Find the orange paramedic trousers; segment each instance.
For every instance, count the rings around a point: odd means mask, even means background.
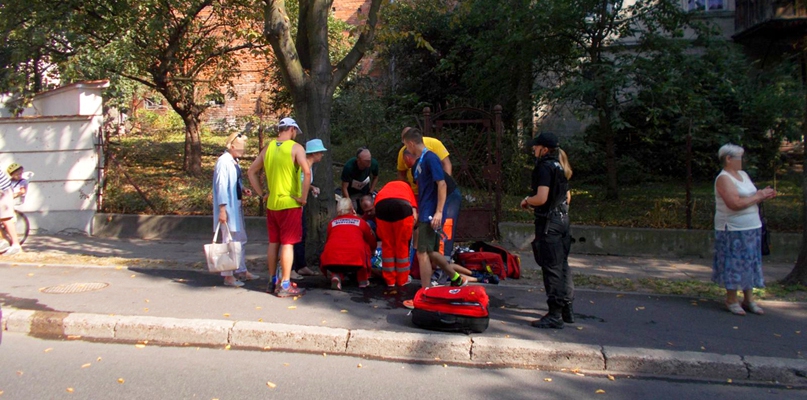
[[[410,242],[412,237],[414,225],[414,216],[409,216],[401,220],[394,222],[390,222],[377,219],[377,234],[382,243],[382,275],[385,282],[388,286],[404,286],[407,282],[410,271]]]

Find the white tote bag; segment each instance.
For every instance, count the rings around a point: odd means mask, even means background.
[[[224,243],[216,243],[221,224],[217,223],[212,243],[204,245],[204,251],[209,271],[214,273],[219,272],[232,271],[237,269],[241,254],[241,242],[232,241],[232,236],[226,223],[225,224],[225,230],[227,231],[228,237]]]

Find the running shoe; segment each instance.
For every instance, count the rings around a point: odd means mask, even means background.
[[[279,291],[277,291],[276,296],[280,298],[292,297],[305,295],[306,290],[303,288],[299,288],[291,284],[286,290],[281,287]]]

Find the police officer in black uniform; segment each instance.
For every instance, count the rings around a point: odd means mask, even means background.
[[[525,209],[533,208],[535,219],[535,238],[532,244],[535,259],[542,270],[549,312],[540,319],[532,322],[531,325],[540,328],[562,329],[565,323],[574,323],[574,315],[572,307],[574,292],[572,277],[568,262],[571,241],[568,203],[569,199],[568,180],[560,160],[560,151],[557,137],[553,133],[545,132],[533,138],[530,144],[537,159],[532,175],[531,195],[522,200],[520,206]]]

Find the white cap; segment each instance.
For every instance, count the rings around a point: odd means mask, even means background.
[[[280,120],[278,124],[278,128],[281,128],[291,126],[296,128],[301,133],[302,133],[298,125],[294,119],[290,118],[287,117]]]

